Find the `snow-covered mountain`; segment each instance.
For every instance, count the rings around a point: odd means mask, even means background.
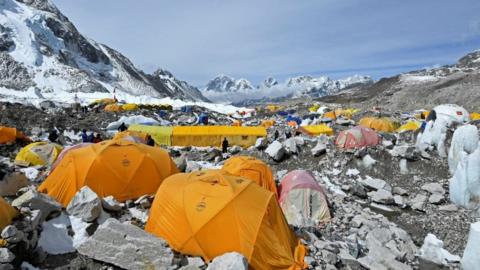
[[[50,0],[0,0],[0,96],[16,96],[38,98],[56,98],[70,96],[74,92],[81,96],[96,96],[92,93],[107,93],[115,91],[133,96],[143,96],[157,98],[169,97],[173,99],[192,100],[206,100],[198,90],[185,82],[177,80],[171,73],[164,71],[158,71],[151,75],[147,74],[136,68],[128,58],[108,46],[96,42],[83,36],[76,28],[55,6]]]
[[[225,92],[234,92],[248,90],[253,89],[252,85],[248,80],[244,79],[240,79],[236,80],[233,78],[222,74],[217,76],[213,79],[208,82],[204,90],[205,91],[220,92],[224,93]]]
[[[320,97],[334,94],[340,91],[351,87],[365,85],[373,84],[373,80],[367,76],[361,76],[357,75],[343,79],[335,80],[325,76],[318,77],[306,76],[300,76],[287,79],[284,83],[279,83],[274,77],[269,77],[256,87],[253,87],[251,83],[244,79],[237,80],[225,75],[220,75],[209,82],[202,92],[208,99],[218,102],[227,102],[240,103],[247,100],[261,100],[276,99],[290,97],[300,97],[304,96],[313,97]]]

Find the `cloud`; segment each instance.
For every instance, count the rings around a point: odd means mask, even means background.
[[[129,1],[107,0],[98,1],[84,0],[53,0],[59,7],[77,26],[81,32],[122,52],[141,68],[151,71],[158,67],[167,68],[180,78],[200,86],[221,72],[238,78],[244,77],[257,83],[270,75],[282,80],[293,74],[329,75],[334,77],[351,75],[360,72],[377,77],[390,75],[417,67],[451,63],[480,44],[477,39],[480,27],[477,20],[480,0],[408,0],[396,1],[374,0],[367,1],[357,0],[304,0],[300,1],[280,0],[197,1],[191,0],[161,1],[143,0]]]

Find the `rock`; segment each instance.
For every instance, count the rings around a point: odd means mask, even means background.
[[[273,160],[277,161],[277,162],[282,160],[284,157],[286,153],[286,151],[281,143],[277,141],[274,141],[269,145],[265,151],[265,153],[269,155]]]
[[[428,199],[429,198],[425,195],[421,194],[417,194],[410,202],[410,204],[411,208],[415,210],[424,211],[425,209],[425,205]]]
[[[0,180],[0,196],[12,196],[16,195],[16,194],[20,188],[26,187],[28,184],[28,180],[26,176],[22,173],[18,172],[14,172],[2,177],[4,178]]]
[[[210,148],[208,153],[205,155],[204,160],[208,161],[212,161],[216,159],[215,158],[219,156],[221,157],[222,155],[222,151],[218,149],[214,148]]]
[[[286,151],[290,154],[297,154],[298,150],[297,144],[295,138],[291,137],[291,138],[286,139],[283,144],[284,147]]]
[[[452,262],[459,262],[461,257],[452,254],[443,248],[443,241],[439,240],[436,236],[432,234],[428,234],[425,238],[422,246],[419,250],[419,256],[424,259],[435,263],[439,265],[447,265]]]
[[[122,205],[112,196],[109,196],[102,199],[102,205],[104,209],[110,211],[114,211],[116,212],[121,210],[122,209]]]
[[[372,178],[368,176],[367,175],[366,179],[360,181],[360,183],[370,190],[379,190],[381,189],[392,192],[392,187],[385,181],[380,179]]]
[[[180,156],[173,159],[173,160],[180,172],[185,172],[187,168],[187,161],[185,157],[184,156]]]
[[[53,212],[61,211],[62,205],[47,195],[39,192],[35,190],[29,190],[16,199],[12,202],[12,206],[19,208],[22,207],[27,207],[33,210],[40,210],[42,215],[40,220],[43,221]]]
[[[201,170],[201,166],[196,162],[192,161],[187,161],[187,164],[185,172],[191,172]]]
[[[356,150],[354,154],[355,157],[360,158],[364,158],[368,153],[367,149],[366,148],[362,148],[357,150]]]
[[[256,140],[255,147],[256,148],[259,150],[263,150],[267,148],[268,146],[268,140],[265,138],[261,137]]]
[[[321,256],[324,261],[328,264],[336,264],[338,259],[336,254],[327,250],[322,250],[321,252]]]
[[[432,194],[441,194],[441,195],[445,194],[445,191],[441,184],[437,183],[427,183],[429,184],[425,184],[420,188],[423,190],[427,191]]]
[[[389,213],[392,213],[396,211],[394,210],[393,209],[382,204],[378,204],[378,203],[373,202],[370,204],[370,208],[378,210]]]
[[[104,224],[100,225],[94,235],[78,246],[77,251],[81,254],[96,260],[112,264],[125,269],[170,269],[173,258],[173,252],[162,239],[152,236],[136,226],[128,224],[123,224],[114,219],[108,219]]]
[[[187,258],[188,262],[189,267],[190,266],[194,266],[199,268],[205,265],[205,264],[202,258],[198,257],[189,257]]]
[[[348,169],[345,174],[347,174],[345,175],[351,177],[359,175],[361,173],[356,169]]]
[[[371,169],[376,163],[377,161],[371,157],[371,156],[367,154],[367,155],[363,157],[362,161],[362,165],[367,169]]]
[[[236,145],[234,146],[229,148],[228,152],[233,155],[234,155],[241,152],[244,149],[240,146]]]
[[[393,194],[404,196],[408,195],[408,194],[407,190],[404,189],[399,187],[394,187],[392,193],[393,191]]]
[[[402,196],[398,195],[394,195],[393,197],[394,201],[395,204],[403,208],[406,204],[405,200]]]
[[[439,207],[439,210],[442,211],[454,212],[458,211],[458,207],[457,206],[453,204],[448,204],[450,205],[444,205]]]
[[[8,263],[13,262],[13,261],[15,258],[15,256],[9,249],[5,248],[0,248],[0,263]]]
[[[213,259],[212,263],[207,267],[207,270],[247,270],[248,268],[248,263],[245,257],[242,255],[236,252],[229,252],[231,253],[226,253]]]
[[[445,200],[444,196],[440,194],[436,193],[437,194],[432,194],[429,198],[429,203],[434,204],[439,204],[444,202]]]
[[[305,256],[304,259],[304,263],[310,266],[311,266],[315,264],[315,260],[314,258],[309,256]]]
[[[399,157],[404,158],[410,161],[416,161],[420,159],[420,154],[416,148],[416,147],[413,146],[404,145],[400,146],[395,146],[390,152],[391,155],[395,157]]]
[[[360,184],[356,183],[354,183],[351,188],[351,190],[350,190],[352,194],[359,197],[363,199],[367,198],[367,192],[364,186]]]
[[[394,145],[394,143],[392,141],[388,140],[384,140],[383,139],[382,144],[386,149],[393,149]]]
[[[150,195],[143,195],[134,202],[136,205],[140,205],[142,208],[147,209],[151,207],[151,202],[149,196]]]
[[[383,189],[378,189],[380,190],[370,192],[369,191],[368,196],[370,196],[371,200],[378,203],[387,204],[392,204],[394,203],[394,199],[392,194],[388,191]]]
[[[363,223],[363,219],[365,219],[360,215],[356,215],[351,221],[351,223],[352,227],[356,228],[360,228],[361,227]]]
[[[80,217],[83,221],[88,222],[92,222],[100,216],[102,209],[102,204],[101,200],[96,193],[91,190],[88,186],[84,186],[77,192],[67,207],[66,211],[71,215],[78,217]]]
[[[312,155],[316,157],[320,156],[327,153],[327,145],[325,143],[319,142],[318,142],[316,146],[313,148],[311,150]]]
[[[11,225],[5,227],[1,235],[4,240],[11,244],[15,244],[25,240],[25,235],[23,231],[18,230],[15,226]]]
[[[304,141],[303,137],[296,136],[292,138],[294,139],[297,146],[301,146],[305,145],[305,139]]]
[[[181,270],[200,270],[202,269],[196,266],[188,265],[186,266],[184,266],[179,269]]]

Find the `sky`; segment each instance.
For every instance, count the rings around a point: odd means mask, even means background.
[[[237,78],[245,78],[257,84],[270,75],[280,81],[293,76],[308,75],[317,76],[326,75],[337,79],[357,74],[371,76],[376,79],[418,69],[454,63],[463,55],[480,48],[480,0],[474,0],[236,0],[98,0],[52,0],[59,8],[77,27],[86,36],[114,48],[130,58],[136,66],[148,72],[161,68],[171,71],[176,77],[197,86],[202,86],[219,74],[224,74]]]

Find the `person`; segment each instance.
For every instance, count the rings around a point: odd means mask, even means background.
[[[101,135],[98,133],[97,132],[93,140],[93,143],[98,143],[102,141]]]
[[[92,143],[94,142],[94,133],[92,132],[88,135],[87,140],[87,142]]]
[[[274,140],[277,140],[278,139],[280,135],[278,130],[275,130],[274,136]]]
[[[53,143],[57,141],[55,140],[57,140],[59,136],[56,130],[54,129],[52,129],[49,133],[48,140]]]
[[[88,137],[86,129],[83,129],[81,134],[82,140],[83,143],[87,143],[88,141]]]
[[[423,120],[420,129],[419,128],[420,132],[418,133],[423,133],[425,130],[427,123],[431,121],[435,122],[436,119],[436,117],[437,119],[435,110],[432,110],[428,115],[424,122]],[[423,114],[420,115],[423,117]]]
[[[85,115],[88,111],[88,107],[86,106],[82,106],[82,111]]]
[[[121,132],[128,130],[127,129],[127,127],[123,121],[122,124],[118,127],[118,131]]]
[[[147,137],[146,144],[150,146],[155,146],[155,142],[151,136],[149,134]]]
[[[222,151],[223,153],[227,153],[228,147],[229,147],[229,143],[227,139],[225,138],[227,137],[225,137],[222,143]]]

